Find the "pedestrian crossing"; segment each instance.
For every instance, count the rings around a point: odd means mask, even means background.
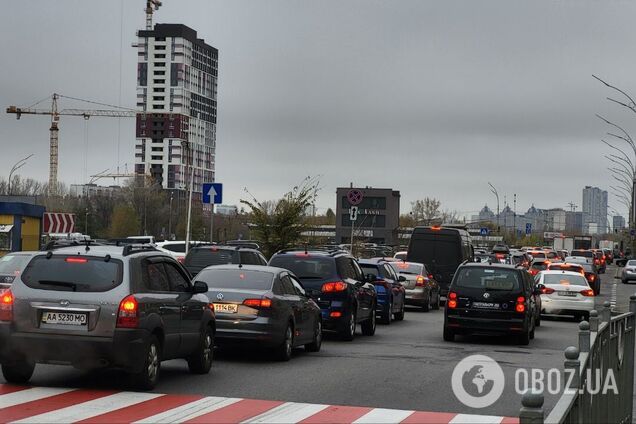
[[[496,416],[389,409],[366,407],[330,405],[208,396],[128,392],[117,391],[20,386],[0,384],[0,423],[84,423],[92,424],[111,423],[304,423],[309,424],[332,423],[430,423],[456,424],[467,423],[511,424],[520,422],[517,418]]]

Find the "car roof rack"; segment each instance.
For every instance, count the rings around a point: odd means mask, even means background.
[[[154,245],[150,244],[126,244],[123,248],[122,255],[127,256],[138,253],[149,252],[155,251],[156,252],[160,252]]]
[[[319,245],[315,246],[307,245],[302,246],[292,247],[280,250],[276,252],[277,254],[282,253],[287,253],[301,251],[305,252],[312,251],[322,252],[326,253],[330,253],[330,254],[343,252],[344,253],[350,253],[344,249],[340,248],[336,246],[329,246]]]

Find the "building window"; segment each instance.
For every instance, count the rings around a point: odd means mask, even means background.
[[[165,84],[165,79],[153,79],[153,83],[156,84]]]
[[[165,71],[159,71],[155,70],[154,73],[155,76],[161,76],[165,75]]]
[[[164,101],[165,97],[163,96],[153,96],[153,100],[156,101]]]
[[[157,67],[165,67],[165,62],[155,62],[154,66]]]
[[[165,88],[159,88],[157,87],[153,88],[153,90],[155,93],[161,93],[165,92]]]
[[[164,45],[156,45],[155,48],[155,50],[165,50],[166,48],[166,46]]]
[[[155,104],[154,106],[153,104],[153,108],[156,109],[164,109],[164,105]]]
[[[156,54],[154,55],[155,59],[164,59],[166,57],[165,53],[163,54]]]

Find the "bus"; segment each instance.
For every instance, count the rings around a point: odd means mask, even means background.
[[[407,256],[407,261],[425,264],[428,269],[440,286],[442,295],[446,295],[452,279],[459,265],[467,260],[473,260],[474,254],[471,238],[467,230],[463,228],[453,227],[424,226],[414,228],[410,240]]]

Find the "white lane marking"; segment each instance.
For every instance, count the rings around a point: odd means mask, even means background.
[[[56,395],[73,391],[74,389],[48,388],[44,387],[36,387],[6,394],[0,396],[0,408],[5,408],[25,403],[42,399]]]
[[[503,417],[497,416],[476,415],[464,414],[457,414],[448,424],[464,424],[468,423],[483,424],[498,424],[503,421]]]
[[[117,410],[162,396],[161,394],[147,393],[123,392],[80,403],[75,405],[30,417],[14,422],[17,423],[64,423],[80,421]]]
[[[353,422],[356,423],[369,423],[371,424],[376,423],[380,424],[389,423],[399,423],[401,422],[414,413],[414,411],[387,409],[377,408],[370,411],[366,414]]]
[[[182,422],[235,403],[243,399],[236,398],[210,397],[206,397],[169,410],[143,419],[136,423],[165,423]]]
[[[312,404],[302,403],[296,403],[288,402],[259,415],[244,421],[244,423],[279,423],[283,424],[299,422],[329,407],[329,405]]]

